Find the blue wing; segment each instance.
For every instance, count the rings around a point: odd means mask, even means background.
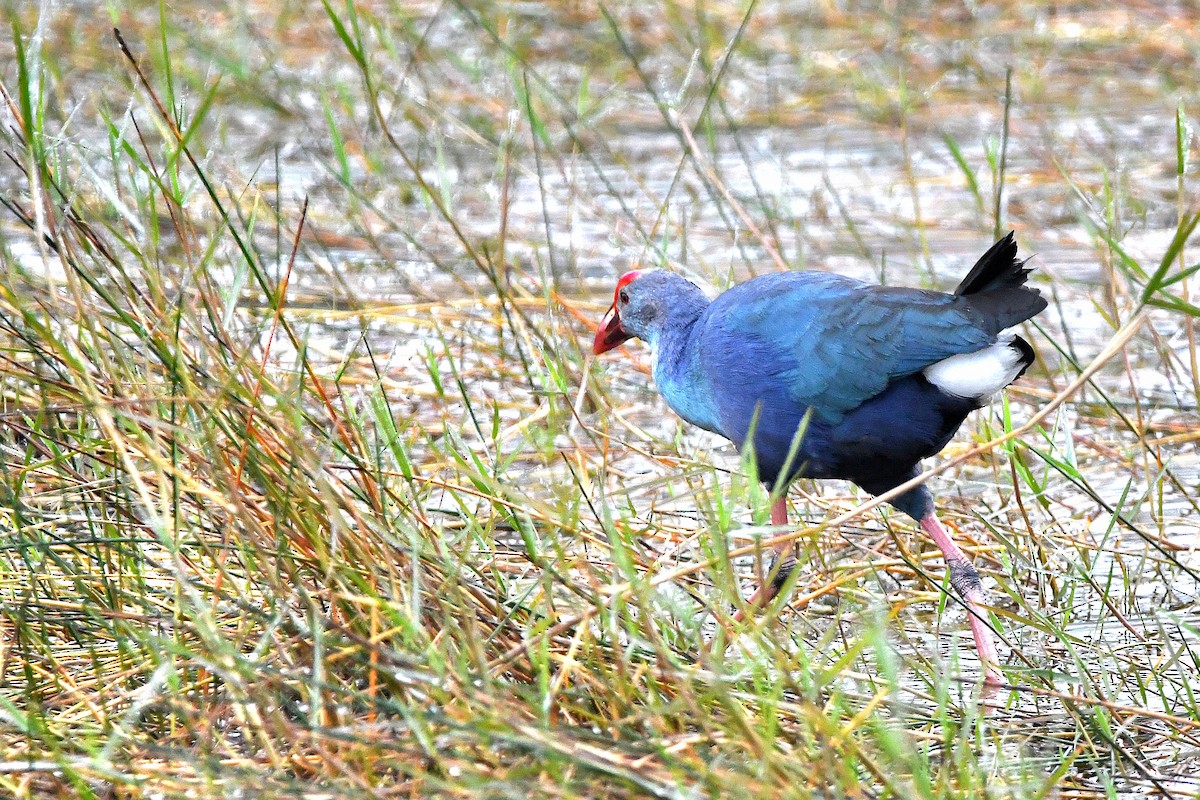
[[[842,276],[816,272],[790,272],[764,276],[736,286],[713,301],[698,323],[701,368],[713,391],[728,436],[740,443],[757,408],[760,425],[795,431],[797,422],[810,407],[815,421],[834,426],[847,413],[884,390],[890,382],[953,355],[977,350],[995,341],[995,331],[972,310],[969,299],[938,292],[875,286]]]

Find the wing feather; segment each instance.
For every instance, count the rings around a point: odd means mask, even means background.
[[[845,414],[881,392],[894,379],[918,372],[943,358],[980,349],[995,341],[995,334],[972,311],[969,300],[945,293],[876,286],[839,275],[816,272],[791,272],[764,276],[737,286],[715,299],[699,322],[702,367],[716,395],[716,404],[723,417],[740,420],[734,427],[741,427],[748,415],[748,405],[792,403],[800,416],[810,407],[818,419],[834,425]]]

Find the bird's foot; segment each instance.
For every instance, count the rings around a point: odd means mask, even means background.
[[[1007,684],[1006,676],[998,668],[999,657],[992,629],[987,621],[981,580],[978,572],[967,560],[951,559],[947,563],[950,583],[959,596],[965,601],[968,619],[984,673],[983,694],[985,698],[993,696],[1003,686]]]
[[[733,616],[734,622],[742,622],[747,616],[744,611],[761,609],[767,605],[777,596],[796,567],[797,561],[794,549],[781,553],[777,552],[772,558],[772,562],[766,573],[762,575],[759,588],[745,601],[746,608],[737,611]]]

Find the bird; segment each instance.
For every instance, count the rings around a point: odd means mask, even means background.
[[[759,478],[774,493],[770,518],[774,526],[787,526],[786,486],[798,478],[848,480],[872,495],[880,495],[918,476],[920,462],[942,451],[969,414],[1025,373],[1036,357],[1032,345],[1010,329],[1045,310],[1048,302],[1026,280],[1032,269],[1020,258],[1012,231],[987,249],[952,292],[877,285],[829,272],[792,270],[760,275],[732,287],[712,300],[696,284],[667,269],[632,270],[618,278],[611,306],[594,333],[593,352],[599,356],[636,337],[651,347],[655,386],[670,408],[689,423],[726,438],[753,460]],[[890,499],[891,505],[915,519],[942,552],[952,587],[964,604],[987,688],[993,690],[1005,682],[978,572],[939,520],[930,489],[922,483]],[[778,595],[795,563],[795,545],[788,541],[775,549],[773,564],[745,606],[759,609]]]

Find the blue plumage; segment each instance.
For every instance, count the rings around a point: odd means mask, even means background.
[[[878,494],[910,478],[916,462],[939,451],[975,405],[960,398],[945,397],[916,373],[941,359],[987,347],[997,334],[972,320],[969,307],[946,294],[872,286],[840,276],[809,272],[772,275],[740,285],[714,300],[696,321],[694,339],[699,358],[671,364],[687,373],[666,376],[659,389],[673,408],[698,387],[706,387],[720,416],[716,431],[743,448],[754,424],[754,450],[760,478],[772,486],[778,480],[806,414],[812,411],[784,481],[800,477],[848,479]],[[918,502],[897,502],[919,519],[928,507],[927,490],[917,490]]]
[[[767,382],[778,384],[789,401],[800,408],[812,408],[817,419],[835,425],[847,412],[883,391],[893,379],[910,374],[946,357],[980,349],[994,340],[994,334],[974,324],[967,309],[951,295],[908,289],[889,289],[826,273],[792,272],[768,275],[736,286],[713,301],[696,323],[700,362],[712,384],[720,407],[750,402],[742,382],[727,379],[732,374],[755,382],[755,389]],[[729,436],[737,429],[721,431]]]

